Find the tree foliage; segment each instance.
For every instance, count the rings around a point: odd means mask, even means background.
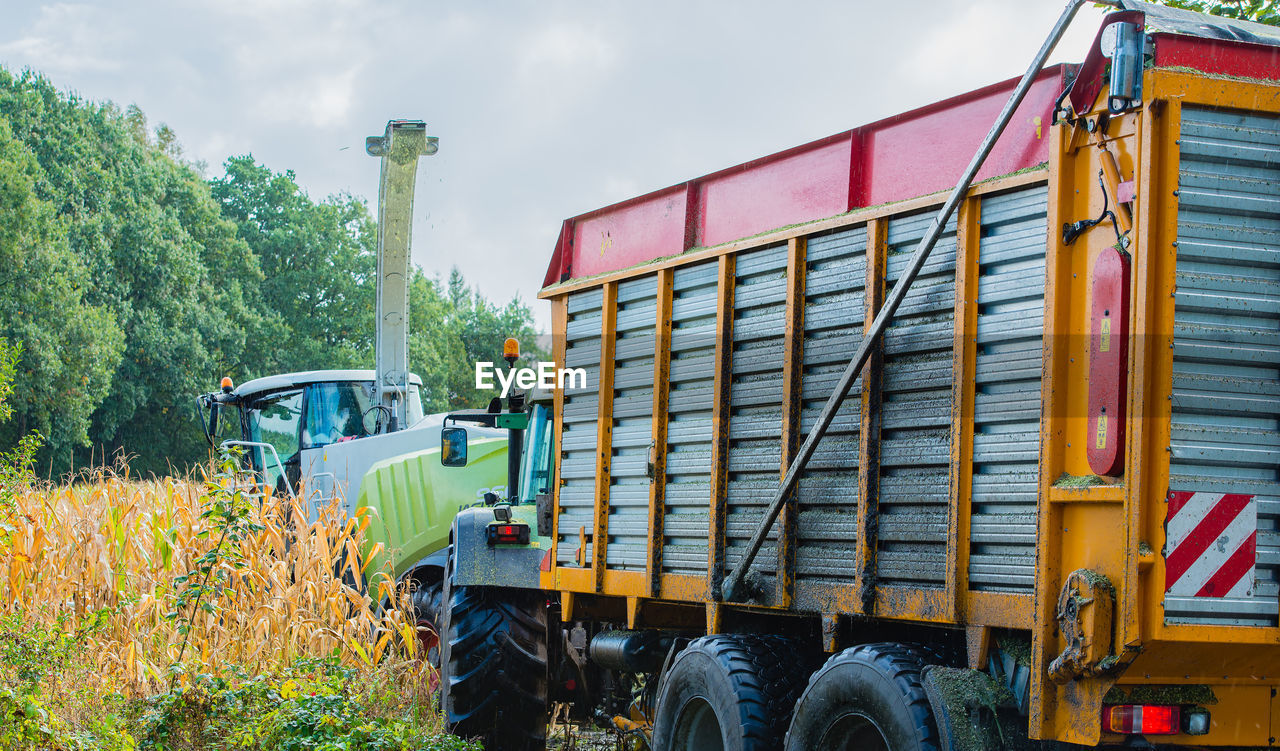
[[[1273,25],[1280,25],[1280,0],[1158,0],[1163,4],[1174,7],[1236,19],[1250,20]]]
[[[39,436],[33,433],[21,437],[16,447],[8,452],[0,452],[0,544],[4,543],[12,529],[9,522],[17,493],[32,480],[31,470],[35,453],[39,447]],[[14,390],[14,377],[22,350],[21,345],[13,345],[0,337],[0,423],[9,420],[14,415],[9,400]]]
[[[0,337],[23,344],[10,403],[15,419],[0,425],[0,451],[35,430],[46,439],[41,459],[54,474],[123,452],[135,456],[133,468],[160,473],[207,456],[193,416],[193,397],[229,374],[238,381],[278,372],[372,366],[376,225],[364,201],[345,194],[314,201],[299,187],[292,172],[275,172],[246,155],[227,159],[224,174],[209,181],[184,160],[176,134],[165,124],[152,129],[140,108],[91,102],[63,93],[40,74],[0,71],[0,249]],[[503,332],[514,332],[533,345],[532,315],[518,300],[498,308],[456,276],[447,286],[418,272],[412,280],[412,365],[428,384],[425,402],[431,410],[475,406],[472,354],[500,350]]]
[[[276,173],[254,161],[251,155],[227,159],[225,176],[211,181],[212,193],[224,216],[235,224],[237,237],[255,254],[262,275],[255,295],[266,316],[258,345],[245,352],[245,359],[227,365],[235,373],[256,371],[266,361],[272,371],[286,371],[367,366],[366,355],[373,347],[373,325],[376,225],[363,202],[346,195],[315,203],[295,182],[294,172]]]

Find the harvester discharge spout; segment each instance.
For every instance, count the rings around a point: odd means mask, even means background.
[[[393,120],[388,122],[384,134],[366,138],[366,153],[382,159],[379,195],[375,328],[375,401],[386,420],[381,432],[394,432],[406,427],[406,407],[409,388],[408,337],[408,282],[410,261],[413,199],[418,161],[421,156],[434,154],[438,149],[438,139],[427,135],[425,122],[416,120]]]

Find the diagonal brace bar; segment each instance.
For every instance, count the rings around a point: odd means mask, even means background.
[[[904,273],[891,291],[856,353],[843,373],[835,389],[790,465],[761,522],[755,531],[737,567],[727,575],[722,586],[722,598],[727,601],[732,600],[776,520],[785,501],[792,492],[799,478],[873,350],[940,237],[944,228],[968,190],[978,172],[1080,7],[1088,0],[1070,0],[1008,101],[918,246]]]

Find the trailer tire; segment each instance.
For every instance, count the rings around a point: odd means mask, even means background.
[[[712,635],[695,640],[679,653],[661,680],[656,705],[652,748],[658,751],[763,751],[779,747],[788,722],[790,710],[804,685],[806,654],[795,641],[776,636]]]
[[[538,591],[466,586],[448,588],[441,646],[441,671],[442,703],[451,731],[460,736],[479,738],[487,751],[540,751],[545,748],[548,691],[547,630],[546,596]]]
[[[926,663],[936,661],[936,656],[925,648],[897,643],[872,643],[850,648],[832,657],[813,675],[796,706],[786,738],[786,751],[841,751],[854,748],[881,751],[939,751],[942,745],[921,677],[921,670]]]

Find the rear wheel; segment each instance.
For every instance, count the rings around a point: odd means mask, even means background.
[[[892,643],[859,645],[835,655],[812,677],[797,704],[786,739],[786,751],[939,751],[941,745],[929,702],[921,680],[921,670],[926,662],[936,661],[936,657],[921,648]]]
[[[659,686],[653,736],[653,748],[663,751],[760,751],[777,748],[782,740],[792,707],[804,684],[806,656],[795,642],[776,636],[712,635],[695,640],[677,656]]]
[[[547,659],[547,612],[545,595],[538,591],[476,587],[451,587],[447,593],[441,644],[442,705],[452,731],[463,737],[478,737],[487,751],[540,751],[545,748],[548,686]]]

